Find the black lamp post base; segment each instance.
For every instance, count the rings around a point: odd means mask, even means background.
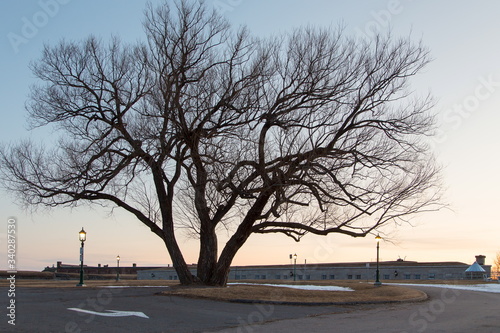
[[[383,284],[379,281],[376,281],[374,284],[374,286],[379,287]]]
[[[85,287],[87,286],[83,283],[79,283],[75,286],[80,287]]]

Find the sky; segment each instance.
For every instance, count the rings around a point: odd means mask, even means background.
[[[409,36],[427,47],[433,60],[412,82],[412,88],[418,94],[424,95],[430,92],[436,100],[435,110],[438,120],[438,131],[432,142],[438,163],[443,166],[443,181],[448,209],[419,215],[411,223],[394,228],[380,244],[380,260],[457,261],[473,264],[475,255],[486,255],[486,264],[493,264],[494,257],[500,249],[500,214],[498,208],[500,183],[498,138],[500,118],[500,19],[500,1],[367,0],[363,1],[317,0],[206,0],[207,5],[216,7],[236,28],[245,24],[254,35],[264,37],[284,33],[296,27],[310,25],[322,27],[343,25],[347,34],[367,38],[390,29],[395,36]],[[0,143],[14,143],[30,137],[51,142],[51,132],[47,129],[28,131],[25,106],[30,86],[36,82],[29,68],[30,62],[39,58],[44,44],[54,44],[61,40],[80,40],[92,34],[105,40],[116,34],[127,42],[145,40],[142,25],[145,0],[1,0],[0,5]],[[17,205],[12,193],[0,189],[0,270],[7,267],[7,232],[9,217],[16,220],[17,270],[40,270],[59,261],[76,264],[79,260],[78,232],[84,227],[87,232],[85,247],[85,263],[89,265],[106,264],[115,265],[117,254],[121,257],[120,265],[159,266],[171,264],[166,248],[160,239],[127,213],[117,210],[111,213],[98,207],[44,209],[26,211]],[[326,237],[307,235],[298,243],[282,235],[253,235],[235,257],[233,265],[276,264],[290,264],[289,255],[297,253],[297,263],[354,262],[373,262],[376,258],[376,241],[373,237],[357,238],[333,234]],[[179,232],[178,237],[187,262],[196,263],[198,254],[198,242]],[[228,236],[220,236],[221,247]]]

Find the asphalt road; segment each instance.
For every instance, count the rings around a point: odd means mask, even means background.
[[[429,294],[429,300],[423,302],[392,305],[361,307],[350,312],[266,323],[254,327],[250,332],[312,332],[316,333],[329,332],[353,332],[357,333],[370,332],[399,333],[429,332],[436,333],[442,332],[447,333],[500,333],[500,294],[429,287],[413,287]],[[226,329],[218,332],[238,332],[233,329]]]
[[[341,306],[298,306],[241,304],[179,298],[155,295],[164,288],[111,288],[93,289],[89,288],[45,289],[24,288],[16,290],[15,326],[9,325],[7,289],[2,288],[4,313],[0,328],[0,332],[121,332],[240,332],[244,333],[271,332],[396,332],[402,333],[425,332],[500,332],[500,294],[496,294],[424,287],[418,287],[430,295],[430,300],[425,302],[395,305]],[[115,311],[130,311],[125,313]]]
[[[305,318],[311,315],[346,312],[344,307],[306,307],[242,304],[189,299],[155,295],[165,288],[104,288],[98,289],[84,288],[50,289],[18,288],[16,292],[16,327],[8,324],[9,317],[2,315],[3,319],[0,328],[0,332],[66,332],[70,333],[91,332],[196,332],[215,331],[229,327],[240,327],[245,333],[250,326],[272,320],[283,320],[295,318]],[[101,316],[113,314],[109,310],[120,311],[142,312],[147,318],[137,316],[115,317]],[[3,290],[2,294],[7,295],[7,290]],[[6,314],[9,310],[4,307]],[[81,309],[77,311],[69,309]]]

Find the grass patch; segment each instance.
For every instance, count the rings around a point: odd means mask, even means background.
[[[330,291],[306,290],[260,285],[230,285],[224,288],[216,287],[205,287],[197,286],[195,287],[175,286],[161,293],[164,295],[211,299],[221,301],[232,301],[237,300],[250,301],[255,300],[268,302],[289,303],[367,303],[390,302],[397,302],[417,300],[422,300],[426,298],[425,293],[411,288],[396,286],[383,285],[380,287],[376,287],[371,283],[367,283],[340,281],[333,283],[321,283],[318,281],[311,281],[301,284],[325,285],[332,285],[350,288],[355,291]]]

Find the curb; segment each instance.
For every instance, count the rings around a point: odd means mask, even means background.
[[[343,302],[297,302],[275,301],[258,300],[236,299],[230,299],[226,301],[233,303],[256,304],[286,305],[297,306],[322,306],[345,305],[359,305],[382,304],[395,304],[406,303],[421,302],[425,301],[429,299],[428,295],[424,291],[421,297],[405,300],[381,301],[365,301]]]

